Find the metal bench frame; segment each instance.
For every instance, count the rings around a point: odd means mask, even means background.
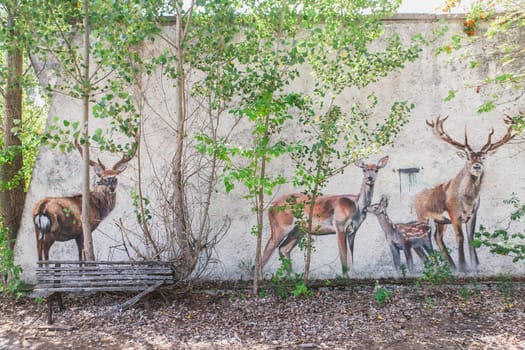
[[[136,303],[143,297],[164,285],[169,285],[174,283],[173,273],[170,262],[144,261],[139,262],[127,261],[39,261],[36,270],[37,283],[31,296],[47,298],[47,308],[48,324],[53,324],[53,302],[57,301],[61,310],[63,309],[61,294],[66,293],[126,292],[140,292],[136,296],[115,308],[109,315],[122,311]]]

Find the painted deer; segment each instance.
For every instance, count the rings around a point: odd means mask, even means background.
[[[436,226],[435,237],[436,243],[443,256],[449,261],[452,268],[457,268],[443,241],[443,237],[447,224],[452,224],[455,233],[458,250],[459,271],[466,272],[465,256],[463,244],[464,240],[463,225],[465,225],[470,257],[471,267],[475,269],[479,264],[477,253],[472,243],[474,236],[478,209],[480,202],[480,192],[484,171],[484,161],[487,155],[491,154],[514,137],[512,119],[507,116],[504,121],[509,126],[504,136],[496,142],[492,142],[492,137],[494,133],[494,128],[489,132],[487,143],[478,151],[474,151],[468,143],[466,128],[463,143],[455,140],[446,133],[442,124],[448,119],[438,117],[435,121],[427,122],[443,141],[458,149],[458,155],[466,160],[465,166],[455,177],[448,181],[437,185],[432,188],[421,191],[415,196],[415,208],[419,223],[434,220]]]
[[[363,170],[363,179],[360,193],[356,195],[347,194],[341,195],[325,195],[318,197],[313,205],[312,234],[321,235],[336,234],[343,273],[347,274],[352,268],[355,235],[367,214],[362,210],[370,204],[373,194],[374,186],[379,169],[385,167],[388,161],[387,155],[374,164],[366,164],[360,160],[354,163]],[[301,215],[307,219],[311,210],[311,202],[308,195],[297,193],[282,196],[273,203],[268,212],[271,234],[263,253],[262,262],[263,268],[274,251],[278,246],[280,255],[289,258],[291,250],[297,245],[300,237],[300,225],[302,230],[306,229],[308,220],[297,219],[294,213],[295,208],[301,207]],[[349,247],[350,256],[346,256]]]
[[[83,260],[84,240],[81,221],[82,194],[67,197],[46,197],[35,204],[33,211],[33,219],[36,237],[39,262],[43,258],[49,261],[49,250],[55,241],[67,241],[75,239],[78,250],[79,260]],[[116,203],[116,193],[118,182],[118,175],[126,169],[129,161],[133,158],[134,154],[130,156],[124,156],[109,169],[99,159],[96,163],[90,159],[89,162],[97,176],[96,183],[89,194],[89,222],[92,230],[96,229],[115,207]],[[76,146],[82,156],[82,149],[75,139]],[[135,139],[138,143],[139,136]]]
[[[414,223],[401,223],[393,224],[387,214],[386,209],[388,206],[388,198],[383,194],[379,203],[372,204],[365,209],[365,211],[376,215],[380,225],[384,232],[388,245],[393,257],[394,265],[398,271],[400,268],[400,250],[404,251],[408,269],[413,272],[413,260],[411,252],[413,248],[422,258],[427,258],[427,254],[431,254],[432,250],[431,235],[431,228],[428,224],[416,222]]]

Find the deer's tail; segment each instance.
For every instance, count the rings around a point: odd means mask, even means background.
[[[39,240],[42,241],[44,240],[45,234],[49,233],[51,228],[51,219],[46,211],[46,207],[47,203],[44,201],[40,205],[33,218],[34,223],[35,227],[39,232]]]

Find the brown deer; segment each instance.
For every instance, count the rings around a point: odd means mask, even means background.
[[[385,233],[386,239],[390,250],[392,254],[395,267],[399,272],[400,266],[400,250],[404,251],[408,269],[411,273],[413,270],[413,260],[411,250],[414,249],[424,260],[433,250],[431,240],[431,228],[428,224],[416,222],[414,223],[401,223],[393,224],[386,212],[388,205],[388,198],[383,194],[379,203],[373,204],[364,209],[365,211],[376,215],[380,225]]]
[[[509,126],[504,136],[496,142],[492,142],[492,137],[494,133],[494,128],[489,132],[487,143],[478,151],[474,151],[468,143],[466,128],[463,143],[455,140],[444,131],[443,124],[448,117],[443,118],[439,117],[434,121],[427,123],[439,136],[442,140],[458,149],[458,155],[466,160],[465,166],[455,177],[444,183],[439,184],[432,188],[421,191],[415,196],[415,208],[419,223],[434,220],[436,226],[435,237],[436,243],[444,258],[448,260],[452,268],[456,267],[443,241],[443,237],[447,224],[452,224],[456,237],[458,252],[459,271],[466,272],[465,254],[463,245],[464,241],[463,224],[465,224],[470,257],[471,267],[475,269],[479,264],[479,262],[475,248],[472,243],[474,236],[478,209],[480,202],[480,192],[484,171],[484,161],[487,155],[494,153],[497,149],[512,139],[515,135],[513,131],[513,119],[507,116],[504,121]]]
[[[354,236],[367,215],[363,209],[369,205],[372,199],[374,186],[379,169],[385,167],[388,161],[387,155],[374,164],[366,164],[360,160],[354,163],[363,170],[363,179],[360,193],[356,195],[347,194],[341,195],[325,195],[318,197],[313,205],[312,234],[321,235],[336,234],[343,273],[347,275],[351,269],[353,261]],[[290,258],[290,252],[298,243],[300,236],[300,229],[307,230],[308,220],[298,218],[297,207],[304,218],[308,218],[311,208],[311,201],[309,196],[301,193],[286,194],[274,201],[268,212],[271,234],[263,253],[261,268],[265,266],[273,252],[278,246],[280,255]],[[349,247],[350,257],[346,256]]]
[[[33,219],[36,237],[39,262],[43,258],[49,261],[49,250],[55,241],[67,241],[75,239],[78,250],[79,260],[83,260],[84,240],[81,221],[82,194],[67,197],[46,197],[35,204],[33,211]],[[129,161],[133,158],[136,148],[132,156],[124,156],[109,169],[99,159],[96,163],[90,159],[89,162],[97,176],[96,183],[89,194],[89,222],[92,230],[96,229],[102,220],[115,208],[116,200],[116,193],[118,182],[118,175],[125,170]],[[76,146],[82,157],[82,149],[75,139]],[[139,141],[138,134],[135,142]]]

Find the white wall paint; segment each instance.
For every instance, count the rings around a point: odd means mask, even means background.
[[[467,124],[471,143],[477,147],[482,146],[491,127],[495,128],[497,137],[505,132],[501,118],[505,113],[512,114],[524,109],[525,100],[522,96],[513,103],[499,106],[496,110],[485,115],[476,115],[476,109],[491,92],[488,88],[482,88],[479,94],[475,88],[465,86],[483,78],[495,65],[487,63],[474,70],[468,69],[468,62],[461,60],[448,62],[452,56],[434,54],[431,49],[425,47],[420,59],[359,93],[363,97],[374,90],[386,108],[392,101],[406,99],[415,104],[410,123],[403,130],[394,147],[385,148],[382,155],[371,156],[367,161],[375,162],[384,154],[390,155],[390,162],[379,174],[374,197],[377,201],[383,193],[390,196],[389,216],[396,222],[413,220],[415,216],[412,206],[413,197],[419,190],[450,179],[460,170],[465,162],[456,156],[456,151],[433,135],[424,122],[441,114],[450,116],[446,126],[452,135],[460,139]],[[32,223],[31,210],[35,202],[42,197],[67,195],[79,192],[81,187],[81,162],[78,153],[63,154],[43,147],[38,157],[16,248],[16,261],[24,268],[26,280],[33,280],[36,259],[35,236]],[[233,219],[229,233],[217,248],[216,263],[211,266],[208,277],[227,279],[249,278],[249,270],[242,266],[252,266],[256,240],[249,232],[256,219],[238,190],[226,195],[220,187],[213,204],[214,219],[218,222],[227,214]],[[482,201],[477,221],[491,229],[505,221],[510,209],[501,202],[513,192],[523,193],[525,188],[523,158],[518,145],[506,145],[486,161],[485,182],[481,192]],[[173,144],[172,135],[160,117],[172,118],[173,101],[164,95],[162,86],[170,86],[157,75],[146,80],[149,101],[159,114],[146,111],[145,132],[153,159],[151,163],[144,157],[145,182],[156,181],[155,169],[160,179],[165,179],[162,165],[170,162],[173,150],[169,145]],[[136,182],[136,158],[121,177],[116,208],[94,233],[96,257],[102,260],[128,258],[122,248],[122,235],[117,225],[120,221],[130,228],[136,223],[130,196]],[[369,216],[360,228],[356,238],[353,277],[377,277],[394,275],[391,257],[382,232],[374,216]],[[316,238],[311,276],[318,277],[333,277],[341,273],[335,235]],[[519,266],[511,263],[510,258],[494,256],[485,249],[479,249],[480,274],[520,273]],[[437,23],[435,18],[423,16],[399,21],[388,21],[387,30],[400,32],[405,39],[418,32],[430,32]],[[331,180],[324,193],[358,193],[361,180],[361,170],[351,165],[343,174]],[[55,116],[66,119],[80,117],[81,103],[58,94],[53,98],[49,115],[50,122]],[[72,242],[56,243],[51,250],[51,259],[76,259],[76,245]],[[397,169],[416,167],[421,169],[411,188],[407,179],[400,178]],[[302,252],[296,248],[292,254],[295,270],[302,271]],[[445,237],[449,247],[453,249],[453,258],[457,260],[453,233],[450,227]],[[275,271],[278,266],[276,253],[264,271],[268,274]],[[118,155],[101,154],[101,159],[108,164],[118,160]],[[457,97],[448,103],[443,101],[449,90],[458,90]],[[462,20],[455,20],[450,23],[452,30],[461,30]],[[350,101],[358,91],[348,90],[342,101]],[[300,189],[284,186],[277,191],[277,195]],[[307,79],[294,85],[295,89],[305,89],[309,85]],[[151,188],[146,188],[151,199],[156,195]],[[145,53],[160,48],[147,46]],[[270,236],[266,228],[264,241]],[[422,263],[416,259],[417,266],[421,269]],[[510,91],[510,95],[519,93]]]

